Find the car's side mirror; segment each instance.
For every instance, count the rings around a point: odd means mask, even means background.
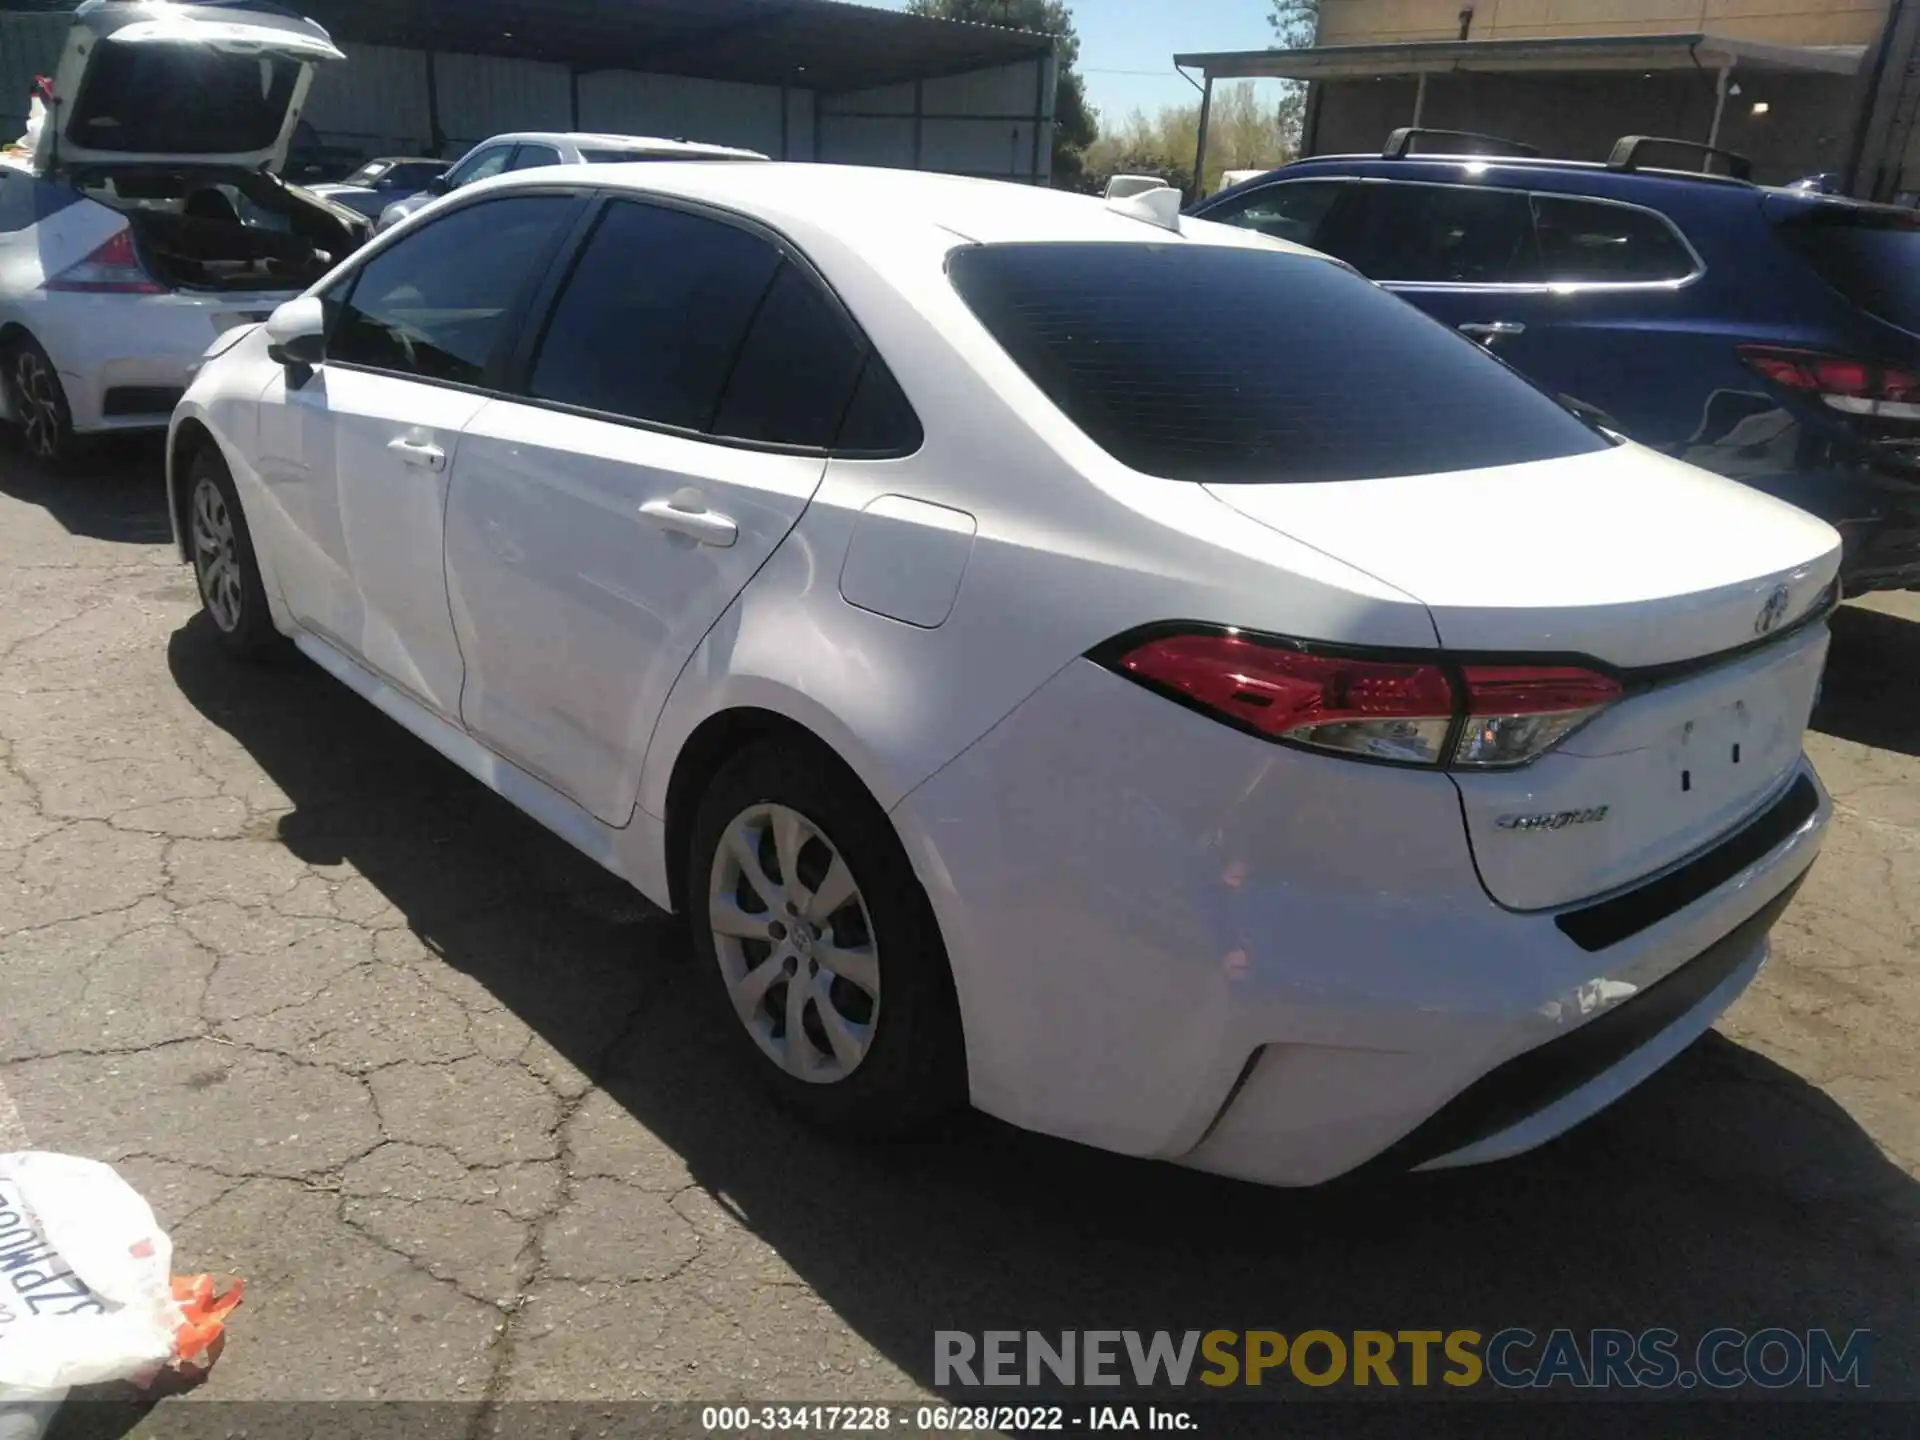
[[[440,175],[430,180],[426,188],[427,193],[434,196],[442,196],[450,192],[452,186],[449,177],[445,175]]]
[[[268,319],[265,326],[269,344],[268,356],[277,363],[288,366],[311,366],[319,364],[324,357],[325,315],[322,301],[317,297],[300,297],[282,304]]]

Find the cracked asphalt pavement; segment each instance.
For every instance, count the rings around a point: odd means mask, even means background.
[[[0,454],[0,1147],[30,1143],[108,1160],[151,1199],[176,1243],[176,1270],[235,1272],[249,1287],[225,1355],[199,1396],[216,1399],[906,1400],[930,1394],[936,1329],[1482,1327],[1809,1326],[1875,1330],[1874,1393],[1917,1398],[1915,1262],[1920,1246],[1920,984],[1913,965],[1920,907],[1920,595],[1844,609],[1812,752],[1840,807],[1826,856],[1783,923],[1765,976],[1712,1036],[1611,1112],[1540,1153],[1502,1166],[1327,1195],[1265,1191],[1019,1134],[982,1120],[913,1147],[844,1148],[788,1126],[720,1051],[721,1024],[675,924],[311,667],[255,672],[223,662],[168,545],[157,447],[107,451],[84,473],[56,481]]]

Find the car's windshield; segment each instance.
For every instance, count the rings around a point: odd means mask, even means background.
[[[390,162],[382,161],[374,161],[366,164],[351,174],[344,183],[359,185],[368,185],[374,183],[392,168]]]
[[[955,252],[948,268],[953,285],[999,343],[1066,415],[1114,457],[1139,471],[1172,479],[1225,483],[1338,481],[1511,465],[1608,449],[1607,440],[1483,350],[1337,263],[1269,250],[1197,244],[1042,243],[975,246]]]

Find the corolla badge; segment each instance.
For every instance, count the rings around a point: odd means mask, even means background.
[[[1525,832],[1556,831],[1573,826],[1600,823],[1608,817],[1610,806],[1602,806],[1594,808],[1545,813],[1503,815],[1496,820],[1496,827],[1504,830]]]
[[[1790,594],[1786,585],[1777,585],[1768,595],[1765,602],[1754,623],[1755,636],[1769,635],[1785,618],[1790,602]]]

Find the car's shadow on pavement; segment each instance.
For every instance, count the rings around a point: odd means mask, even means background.
[[[1910,1356],[1920,1191],[1836,1103],[1792,1073],[1719,1037],[1709,1038],[1608,1114],[1536,1155],[1489,1168],[1318,1193],[1270,1191],[1038,1138],[981,1119],[935,1141],[877,1149],[838,1146],[786,1122],[731,1060],[724,1017],[674,925],[603,873],[311,666],[257,672],[228,663],[200,617],[171,637],[170,669],[189,702],[240,742],[293,803],[279,839],[310,864],[347,864],[377,887],[449,966],[471,976],[586,1073],[672,1153],[672,1160],[872,1346],[923,1384],[933,1385],[936,1330],[1300,1330],[1672,1327],[1690,1342],[1714,1326],[1868,1329],[1883,1337],[1872,1378],[1876,1395],[1917,1393]],[[1288,1414],[1288,1429],[1318,1428],[1325,1406]],[[738,1292],[759,1294],[750,1257]]]
[[[1813,716],[1813,727],[1825,734],[1880,749],[1920,756],[1920,621],[1854,604],[1840,608],[1831,619],[1833,639],[1820,703]]]
[[[12,433],[0,426],[0,493],[42,508],[74,536],[126,544],[164,544],[171,538],[165,498],[164,441],[153,435],[112,436],[90,441],[73,460],[56,471],[26,457]]]

